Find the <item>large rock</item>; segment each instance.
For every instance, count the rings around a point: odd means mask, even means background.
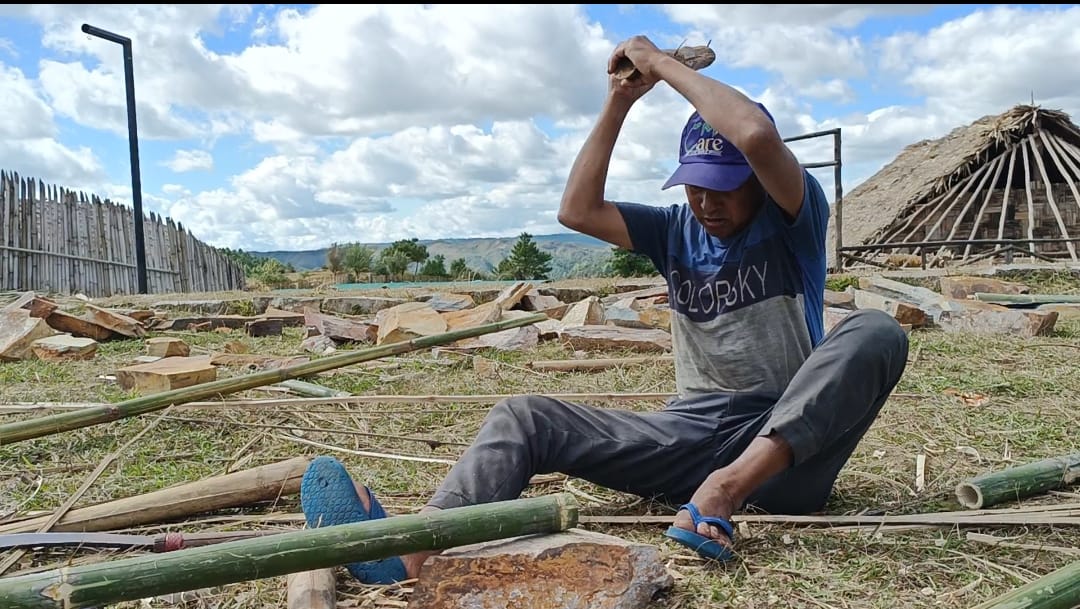
[[[658,549],[651,545],[630,542],[613,536],[571,528],[563,533],[520,537],[457,548],[429,558],[425,563],[408,605],[409,609],[625,609],[646,608],[658,592],[673,585],[673,578],[666,570]]]
[[[16,361],[33,357],[32,345],[36,340],[52,336],[57,333],[42,319],[30,316],[30,310],[19,308],[0,311],[0,361]]]

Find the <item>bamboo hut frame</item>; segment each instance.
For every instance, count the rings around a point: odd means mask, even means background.
[[[843,212],[834,207],[829,239],[836,245],[829,267],[838,270],[854,262],[889,268],[896,264],[888,259],[890,254],[918,255],[924,268],[930,257],[966,264],[990,258],[1002,258],[1009,263],[1018,255],[1053,263],[1079,261],[1076,242],[1080,242],[1080,130],[1063,111],[1045,109],[1032,105],[1018,105],[999,115],[986,116],[968,126],[957,128],[941,139],[924,141],[908,146],[896,159],[845,196]]]

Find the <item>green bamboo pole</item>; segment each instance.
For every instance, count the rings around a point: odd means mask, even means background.
[[[400,516],[322,528],[309,529],[176,551],[64,568],[20,576],[0,578],[0,607],[7,609],[73,609],[97,606],[269,577],[424,551],[438,551],[469,544],[535,534],[552,534],[577,526],[578,506],[572,495],[563,493]]]
[[[1006,294],[977,292],[974,294],[975,300],[991,303],[1000,304],[1043,304],[1066,303],[1080,303],[1080,295],[1059,295],[1037,294]]]
[[[1017,500],[1068,485],[1080,480],[1080,452],[1064,456],[1050,458],[978,476],[956,486],[956,497],[963,506],[969,509],[980,509],[1006,501]]]
[[[1080,561],[1076,561],[1049,574],[1003,595],[980,604],[972,609],[1074,609],[1080,606]]]
[[[0,446],[53,434],[153,412],[177,404],[220,396],[318,373],[354,364],[434,346],[442,345],[507,329],[525,326],[548,319],[545,313],[529,315],[434,335],[367,348],[322,358],[304,363],[201,384],[110,404],[0,425]]]

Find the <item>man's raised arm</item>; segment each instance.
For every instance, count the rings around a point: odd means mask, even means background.
[[[610,90],[596,123],[582,147],[571,169],[563,195],[558,216],[559,223],[569,228],[631,251],[633,246],[625,221],[615,205],[605,200],[605,188],[611,156],[619,133],[632,104],[654,86],[656,81],[643,81],[630,85],[618,82],[612,77]]]

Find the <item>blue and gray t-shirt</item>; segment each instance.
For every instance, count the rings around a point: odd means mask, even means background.
[[[686,204],[658,207],[633,203],[616,203],[626,223],[634,250],[649,257],[668,283],[677,390],[682,397],[719,391],[752,391],[780,395],[823,335],[823,293],[826,270],[825,237],[829,215],[828,204],[819,182],[805,170],[805,198],[798,217],[791,223],[776,203],[768,200],[746,230],[724,241],[707,233]]]

